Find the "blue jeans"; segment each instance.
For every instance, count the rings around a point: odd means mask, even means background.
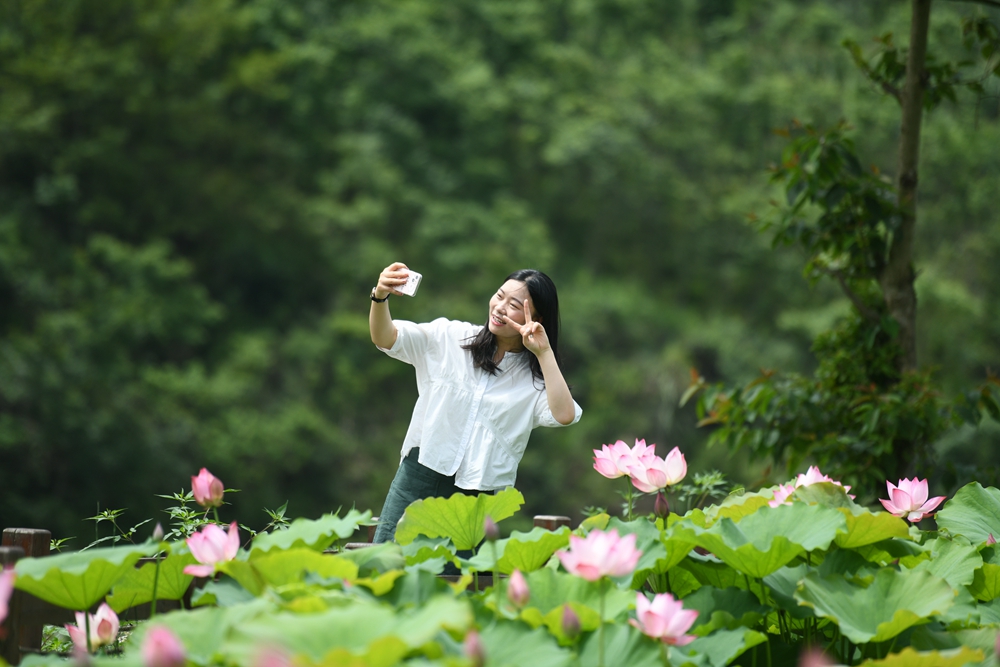
[[[456,493],[476,496],[483,491],[463,489],[455,486],[455,476],[443,475],[424,466],[418,462],[419,448],[413,448],[402,461],[392,482],[379,517],[379,521],[374,538],[375,543],[387,542],[394,539],[397,524],[407,507],[414,501],[429,497],[449,497]]]

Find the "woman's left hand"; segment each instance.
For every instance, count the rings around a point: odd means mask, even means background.
[[[533,321],[531,314],[531,305],[530,298],[525,298],[523,305],[523,309],[525,316],[525,323],[521,324],[504,315],[505,322],[514,328],[518,329],[521,335],[524,347],[537,356],[539,356],[550,349],[550,344],[544,328],[540,322]]]

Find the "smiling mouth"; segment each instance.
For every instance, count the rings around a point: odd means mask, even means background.
[[[491,315],[491,319],[494,324],[498,326],[503,326],[506,324],[505,323],[502,318],[499,317],[495,315]]]

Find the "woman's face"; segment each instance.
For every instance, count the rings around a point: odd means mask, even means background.
[[[524,282],[513,280],[508,280],[497,291],[490,300],[489,323],[489,330],[498,337],[520,337],[520,332],[500,316],[505,315],[518,325],[523,325],[526,320],[524,306],[526,300],[530,301],[527,287]],[[531,314],[533,319],[538,322],[536,312],[532,306]]]

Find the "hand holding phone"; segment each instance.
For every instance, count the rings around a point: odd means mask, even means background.
[[[397,287],[398,290],[403,294],[410,296],[415,296],[416,293],[422,278],[422,274],[419,273],[409,269],[406,283]]]

